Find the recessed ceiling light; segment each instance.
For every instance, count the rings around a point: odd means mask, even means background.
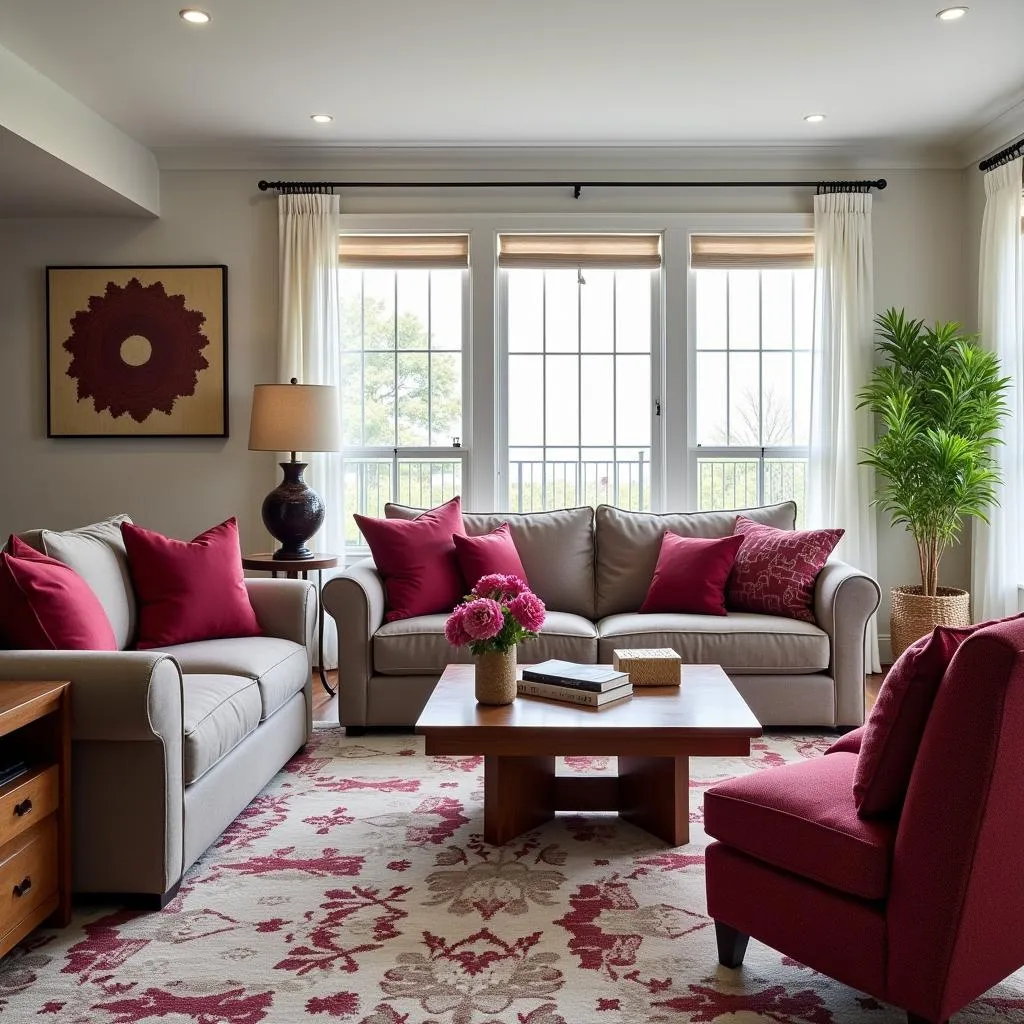
[[[333,116],[325,113],[315,113],[310,116],[313,121],[319,124],[326,124],[333,121]]]
[[[936,15],[937,18],[944,21],[951,21],[956,20],[962,17],[967,13],[969,8],[965,6],[955,6],[938,11]]]
[[[199,25],[206,24],[211,20],[210,15],[206,12],[198,9],[190,8],[186,8],[179,11],[179,16],[188,23]]]
[[[825,114],[817,113],[810,113],[812,114],[805,115],[803,119],[809,123],[818,123],[825,120],[826,116]]]

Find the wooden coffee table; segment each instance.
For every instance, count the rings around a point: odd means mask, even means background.
[[[484,755],[484,839],[497,846],[551,819],[557,810],[618,811],[620,816],[676,847],[689,842],[689,756],[749,756],[751,738],[761,735],[761,726],[719,665],[684,665],[681,687],[638,687],[631,698],[597,709],[532,697],[520,697],[507,706],[484,706],[475,702],[473,665],[448,665],[417,722],[416,731],[424,735],[427,755]],[[562,777],[555,774],[555,757],[568,755],[617,756],[618,776]]]

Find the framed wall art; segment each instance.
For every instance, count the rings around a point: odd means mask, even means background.
[[[227,311],[227,267],[223,265],[185,265],[177,266],[101,267],[46,267],[48,416],[47,437],[224,437],[228,436]]]

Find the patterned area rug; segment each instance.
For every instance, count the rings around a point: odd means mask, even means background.
[[[93,909],[77,915],[68,930],[41,931],[0,963],[0,1020],[75,1023],[247,1024],[336,1019],[361,1024],[631,1024],[635,1022],[683,1022],[807,1024],[898,1024],[904,1015],[752,942],[742,971],[717,966],[713,927],[704,909],[702,790],[719,779],[823,753],[831,737],[773,735],[757,742],[751,759],[692,759],[692,845],[673,850],[612,815],[564,816],[500,850],[482,842],[482,759],[425,756],[418,736],[345,740],[338,730],[324,731],[268,787],[187,875],[180,894],[162,914]],[[1024,1021],[1024,971],[957,1015],[957,1024]],[[569,758],[564,768],[573,772],[609,771],[609,758]]]

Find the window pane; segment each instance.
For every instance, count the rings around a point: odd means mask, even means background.
[[[346,546],[366,546],[352,516],[354,512],[380,518],[384,516],[384,505],[392,500],[392,459],[376,458],[346,458],[343,463],[344,526]]]
[[[395,394],[396,390],[395,357],[391,353],[370,353],[365,354],[363,391],[364,401],[364,445],[381,445],[393,447],[396,443],[395,424]]]
[[[614,404],[615,390],[615,374],[613,356],[583,356],[581,362],[581,418],[582,438],[587,445],[612,445],[615,441],[615,427],[613,417],[608,413]]]
[[[545,271],[545,321],[546,331],[545,342],[546,350],[552,352],[576,352],[579,347],[579,288],[576,270]]]
[[[790,500],[797,502],[797,528],[801,528],[805,521],[806,483],[807,459],[766,459],[764,469],[764,503],[775,503]]]
[[[729,315],[728,332],[730,349],[757,350],[760,344],[759,325],[760,308],[759,303],[759,272],[755,270],[737,270],[728,272],[729,284],[729,298],[728,305]]]
[[[461,354],[449,353],[433,353],[430,362],[430,383],[431,407],[430,444],[437,446],[452,446],[454,437],[459,437],[462,444],[462,359]]]
[[[398,322],[398,348],[423,350],[428,347],[429,315],[429,270],[403,270],[396,274]]]
[[[462,298],[465,276],[463,271],[455,270],[435,270],[430,272],[430,344],[433,349],[457,350],[462,348],[463,306]]]
[[[726,327],[727,317],[726,284],[728,275],[726,271],[703,270],[696,273],[696,346],[697,350],[726,348],[727,340]]]
[[[762,356],[761,443],[764,446],[793,445],[793,389],[792,385],[793,357],[790,353],[770,352]]]
[[[364,282],[363,321],[363,336],[364,348],[368,350],[386,350],[395,348],[395,272],[388,270],[369,270],[363,272]]]
[[[756,446],[760,445],[760,404],[759,355],[755,353],[742,353],[730,352],[729,357],[729,445]]]
[[[362,358],[359,354],[351,355],[342,355],[340,363],[341,387],[341,418],[342,442],[344,446],[359,446],[363,444],[362,427],[363,405]]]
[[[814,270],[799,270],[793,272],[794,278],[794,346],[798,349],[810,350],[812,346],[814,307]]]
[[[811,379],[812,365],[812,358],[810,353],[798,352],[795,356],[795,385],[794,389],[795,407],[794,439],[795,444],[805,446],[809,444],[809,432],[812,397],[812,383]]]
[[[762,344],[765,349],[790,349],[792,345],[792,304],[793,272],[786,270],[766,270],[761,272],[761,322]]]
[[[651,272],[646,270],[623,270],[615,272],[615,326],[616,330],[615,345],[617,352],[651,352]]]
[[[510,446],[531,445],[541,445],[544,441],[544,421],[540,399],[542,394],[544,377],[544,357],[539,355],[510,355],[508,362],[508,434]]]
[[[461,492],[461,459],[412,459],[400,458],[397,463],[398,479],[398,502],[416,507],[433,508]]]
[[[649,356],[616,356],[616,391],[615,420],[616,442],[620,444],[650,445],[651,436],[651,373]]]
[[[343,349],[353,349],[358,350],[362,348],[362,274],[358,271],[339,271],[339,284],[341,311],[341,344]]]
[[[579,443],[579,360],[577,356],[554,355],[546,357],[545,392],[545,442],[549,445],[573,445]]]
[[[427,354],[413,354],[401,353],[397,361],[397,429],[398,445],[405,447],[419,447],[427,445],[429,440],[429,402],[430,388],[428,358]]]
[[[614,307],[613,300],[615,271],[598,269],[586,271],[585,284],[580,288],[581,310],[581,347],[583,351],[598,352],[609,352],[613,351],[614,327]]]
[[[698,459],[698,497],[700,510],[723,510],[755,506],[759,504],[757,483],[758,459]]]
[[[509,352],[538,351],[543,350],[544,328],[544,270],[516,270],[507,272],[508,316],[507,331]]]
[[[727,354],[723,352],[697,352],[696,357],[697,386],[696,391],[696,444],[721,446],[728,443],[727,420],[728,398],[727,369]]]

